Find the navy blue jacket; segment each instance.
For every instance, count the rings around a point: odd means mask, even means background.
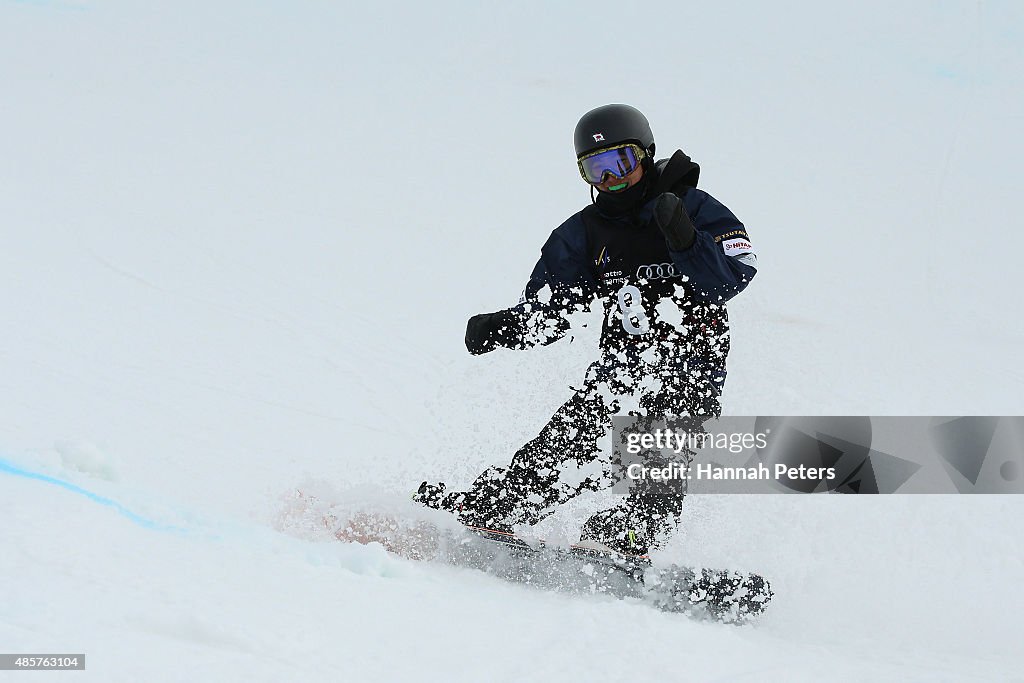
[[[688,250],[668,253],[678,272],[688,277],[697,295],[707,302],[724,303],[744,289],[757,272],[756,256],[743,223],[725,206],[709,194],[696,188],[688,188],[682,196],[685,209],[696,230],[696,241]],[[525,288],[524,299],[531,300],[546,285],[555,290],[569,287],[579,289],[583,295],[599,293],[600,265],[590,258],[586,227],[580,210],[553,231],[541,250],[541,255]],[[636,215],[642,222],[650,219],[655,198],[651,198]]]
[[[564,334],[568,324],[551,324],[553,317],[563,320],[567,313],[586,307],[597,296],[605,301],[606,317],[602,346],[615,346],[614,340],[641,342],[644,336],[623,312],[622,288],[633,287],[639,289],[647,315],[656,317],[655,309],[665,297],[673,300],[684,313],[684,325],[675,325],[691,338],[710,327],[724,336],[728,328],[724,303],[744,289],[757,272],[757,258],[744,225],[727,207],[707,193],[694,187],[700,169],[679,151],[671,158],[677,173],[665,173],[667,161],[662,161],[649,171],[651,186],[659,188],[649,193],[646,202],[626,216],[608,216],[599,209],[600,203],[577,212],[555,229],[541,249],[541,255],[527,283],[517,310],[525,332],[519,336],[519,348],[552,342]],[[654,202],[666,186],[658,181],[680,176],[680,168],[692,170],[687,179],[671,185],[670,190],[681,197],[685,210],[695,228],[696,240],[687,250],[670,252],[659,229],[651,220]],[[654,321],[653,336],[663,338],[671,331]]]

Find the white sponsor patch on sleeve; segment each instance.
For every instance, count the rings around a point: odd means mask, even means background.
[[[747,253],[755,253],[752,244],[745,238],[735,238],[721,242],[726,256],[734,256]]]
[[[757,256],[753,253],[746,253],[735,257],[736,260],[749,266],[757,270]]]

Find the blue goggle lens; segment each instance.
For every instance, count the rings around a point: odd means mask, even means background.
[[[580,158],[579,163],[581,173],[586,181],[593,184],[600,184],[607,173],[619,178],[623,178],[638,167],[643,153],[634,145],[626,145],[602,151]]]

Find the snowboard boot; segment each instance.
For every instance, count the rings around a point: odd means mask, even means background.
[[[633,528],[626,524],[621,515],[597,513],[589,518],[582,529],[579,546],[597,548],[602,547],[606,549],[626,556],[647,556],[651,549],[651,544],[643,527]]]
[[[429,508],[443,511],[458,515],[461,505],[463,494],[452,492],[446,494],[446,485],[443,481],[434,484],[424,481],[420,485],[412,497],[413,501]]]
[[[581,534],[581,541],[597,541],[622,554],[637,556],[646,556],[677,530],[680,520],[683,496],[682,492],[665,495],[644,491],[638,494],[631,494],[613,507],[593,514],[584,524]]]
[[[476,506],[472,505],[468,494],[463,492],[446,492],[446,485],[442,482],[434,484],[424,481],[412,497],[414,501],[426,507],[451,513],[456,516],[459,522],[467,526],[512,533],[512,526],[501,522],[493,512],[481,510]]]
[[[412,496],[413,501],[431,509],[442,509],[442,505],[446,486],[443,482],[432,484],[424,480],[419,486],[417,490]]]

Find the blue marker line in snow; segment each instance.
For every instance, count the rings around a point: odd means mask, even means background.
[[[19,468],[11,463],[0,459],[0,473],[36,480],[55,485],[82,496],[95,503],[111,508],[131,521],[147,529],[159,531],[183,533],[185,529],[162,524],[137,514],[116,501],[99,495],[69,482],[48,475]]]

